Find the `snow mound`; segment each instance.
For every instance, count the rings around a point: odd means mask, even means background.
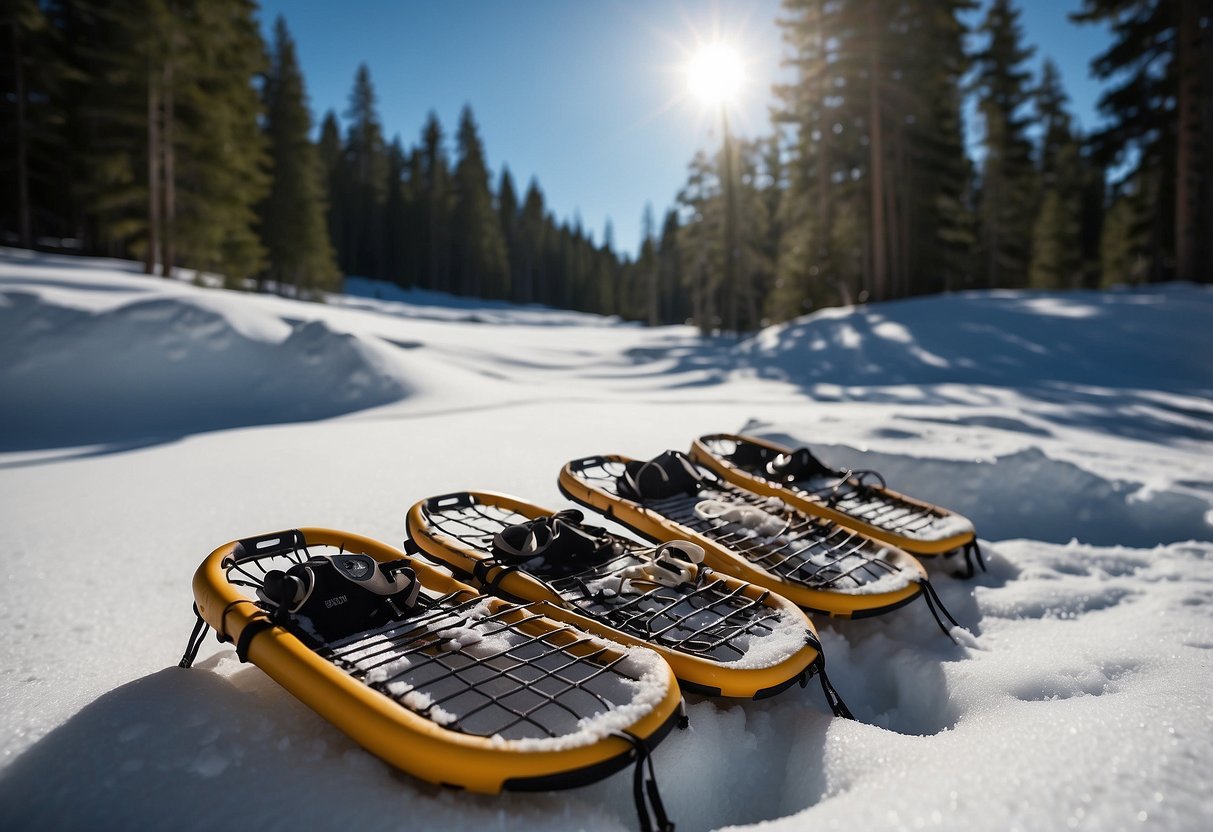
[[[1189,284],[1168,284],[1126,291],[1049,293],[994,291],[905,300],[864,307],[824,310],[763,331],[737,347],[738,358],[761,377],[810,387],[822,385],[976,384],[998,386],[1078,385],[1180,391],[1213,391],[1213,365],[1206,359],[1213,349],[1213,290]]]
[[[59,305],[34,292],[0,292],[0,385],[6,392],[0,407],[0,450],[8,451],[181,435],[236,426],[320,419],[405,398],[411,388],[389,359],[391,347],[332,330],[321,320],[291,325],[277,317],[249,309],[236,312],[187,296],[141,299],[101,311]]]

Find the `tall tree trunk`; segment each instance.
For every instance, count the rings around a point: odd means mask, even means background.
[[[21,23],[15,14],[10,22],[12,33],[16,104],[17,178],[19,234],[19,243],[22,248],[32,247],[32,229],[28,179],[28,137],[24,59],[22,51]]]
[[[1200,99],[1201,37],[1197,0],[1178,0],[1177,55],[1178,81],[1177,116],[1177,141],[1175,199],[1176,275],[1179,280],[1197,281],[1197,236],[1200,231],[1197,227],[1200,166]]]
[[[881,64],[880,57],[878,0],[869,0],[868,10],[870,39],[869,50],[869,166],[872,249],[872,261],[871,300],[876,301],[884,300],[887,291],[886,280],[886,234],[884,210],[885,197],[883,132],[880,93]]]
[[[174,233],[175,211],[175,158],[173,138],[174,127],[173,60],[171,56],[166,59],[163,75],[164,80],[163,97],[163,132],[162,139],[163,161],[163,215],[162,272],[165,277],[172,277],[175,262],[175,242]]]
[[[161,209],[160,194],[160,170],[159,93],[153,59],[149,55],[147,73],[147,239],[144,268],[145,274],[154,275],[159,246],[160,216]]]

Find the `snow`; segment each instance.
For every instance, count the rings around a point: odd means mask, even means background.
[[[923,603],[859,622],[816,618],[831,679],[858,721],[832,719],[815,683],[760,702],[724,703],[688,696],[689,729],[672,733],[653,755],[665,805],[683,832],[727,827],[779,829],[1204,829],[1213,813],[1213,363],[1213,291],[1185,284],[1096,293],[982,292],[822,312],[745,339],[698,339],[688,327],[642,328],[591,316],[430,296],[336,298],[326,305],[239,294],[137,275],[136,264],[0,251],[0,525],[6,531],[0,587],[0,829],[211,828],[234,820],[271,827],[506,829],[634,830],[630,773],[576,791],[484,797],[440,790],[400,777],[211,638],[190,672],[174,667],[192,626],[190,575],[209,550],[236,537],[305,525],[341,527],[399,544],[406,509],[418,498],[472,488],[511,492],[556,509],[564,505],[554,481],[563,461],[606,452],[647,459],[708,432],[742,432],[813,450],[834,467],[879,469],[894,489],[957,510],[976,524],[991,570],[968,582],[951,574],[960,564],[929,562],[933,585],[970,636],[959,647],[942,638]]]

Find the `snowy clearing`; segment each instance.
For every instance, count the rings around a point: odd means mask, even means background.
[[[1182,284],[1102,293],[971,293],[814,314],[743,341],[698,339],[689,327],[646,328],[575,313],[456,299],[354,281],[355,293],[319,305],[141,277],[128,262],[58,258],[0,248],[0,524],[8,533],[0,591],[0,829],[209,828],[235,821],[269,828],[357,826],[361,829],[633,830],[630,774],[571,792],[483,797],[435,789],[394,773],[210,637],[191,672],[175,667],[192,625],[190,577],[207,552],[233,538],[309,524],[343,528],[400,544],[406,509],[419,498],[471,488],[511,492],[557,509],[556,472],[567,459],[604,452],[649,457],[711,431],[745,432],[813,449],[831,465],[879,469],[893,488],[957,509],[976,523],[991,569],[968,582],[928,564],[942,599],[973,635],[955,647],[940,635],[924,604],[860,622],[817,620],[835,686],[860,721],[832,719],[816,683],[759,703],[720,703],[688,696],[690,729],[672,733],[653,756],[665,803],[681,832],[772,822],[763,829],[1205,829],[1213,804],[1213,291]]]

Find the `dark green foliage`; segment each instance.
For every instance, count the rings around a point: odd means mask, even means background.
[[[261,238],[268,255],[268,277],[278,284],[307,292],[334,288],[338,274],[325,220],[325,178],[317,147],[310,140],[311,121],[303,79],[295,53],[295,46],[283,18],[276,20],[270,68],[264,85],[265,129],[272,161],[272,181],[269,194],[259,209]]]
[[[1206,0],[1084,0],[1081,11],[1071,15],[1076,22],[1109,25],[1115,42],[1091,63],[1092,74],[1109,84],[1098,104],[1109,123],[1089,138],[1096,160],[1104,165],[1129,168],[1119,185],[1132,183],[1127,189],[1142,210],[1131,210],[1120,199],[1111,207],[1122,233],[1127,234],[1133,250],[1146,252],[1147,274],[1153,280],[1172,278],[1213,282],[1213,154],[1213,13]]]
[[[457,160],[452,179],[453,203],[451,221],[452,247],[452,283],[454,290],[461,294],[499,298],[507,297],[509,292],[509,277],[506,250],[499,217],[495,211],[489,185],[489,173],[477,127],[470,107],[465,107],[461,114],[457,137]]]
[[[1034,208],[1037,203],[1036,178],[1032,163],[1032,145],[1026,133],[1030,120],[1025,109],[1030,99],[1030,75],[1024,65],[1034,50],[1023,46],[1019,13],[1008,0],[994,0],[979,30],[985,39],[984,47],[974,57],[977,66],[976,91],[984,129],[978,217],[980,228],[978,259],[979,285],[1020,287],[1027,284]]]

